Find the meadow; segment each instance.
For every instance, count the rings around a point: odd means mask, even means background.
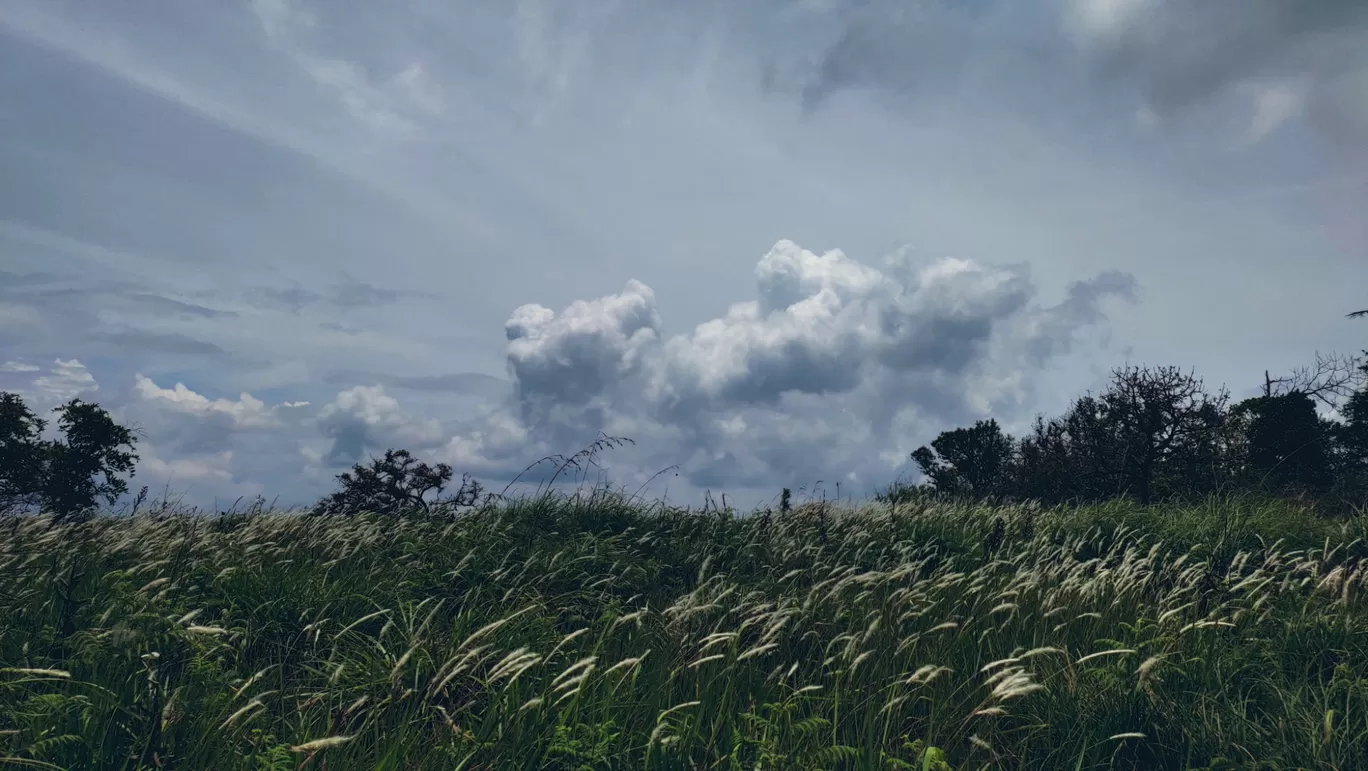
[[[1368,518],[1330,519],[1292,503],[1233,498],[1192,506],[995,507],[926,500],[852,507],[802,505],[789,512],[742,516],[648,505],[602,490],[512,501],[446,518],[316,517],[295,513],[213,516],[143,514],[64,524],[46,516],[0,518],[0,767],[61,769],[995,769],[1368,769]]]

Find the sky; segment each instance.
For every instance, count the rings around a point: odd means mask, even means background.
[[[94,4],[77,0],[0,0],[0,385],[44,410],[73,397],[97,402],[140,431],[138,485],[205,507],[259,494],[287,505],[316,500],[349,465],[398,446],[501,487],[540,457],[577,451],[604,433],[637,442],[602,456],[609,482],[651,497],[699,504],[705,491],[743,502],[768,500],[782,487],[862,496],[913,470],[907,455],[941,431],[991,416],[1014,432],[1105,383],[1110,369],[1127,363],[1186,367],[1238,398],[1321,351],[1356,352],[1368,344],[1368,328],[1344,315],[1368,304],[1368,6],[1360,0],[754,0],[581,0],[244,0]]]

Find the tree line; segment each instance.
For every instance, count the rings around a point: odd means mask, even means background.
[[[925,477],[923,484],[895,486],[887,495],[909,495],[919,491],[979,499],[1036,500],[1049,504],[1128,498],[1144,504],[1171,499],[1199,499],[1214,493],[1251,490],[1270,495],[1300,497],[1348,505],[1362,505],[1368,498],[1368,364],[1360,357],[1318,355],[1314,363],[1277,379],[1267,374],[1259,395],[1232,404],[1226,389],[1210,389],[1192,372],[1173,367],[1126,366],[1114,370],[1104,391],[1076,398],[1061,416],[1038,416],[1023,437],[1010,436],[992,419],[941,433],[930,445],[917,448],[910,457]]]

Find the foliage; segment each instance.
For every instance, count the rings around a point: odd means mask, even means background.
[[[926,499],[854,510],[830,508],[824,546],[803,505],[768,521],[644,505],[604,489],[507,501],[456,518],[318,517],[263,512],[224,529],[205,516],[139,515],[65,523],[47,515],[0,518],[0,766],[79,769],[406,769],[948,769],[1363,768],[1368,760],[1368,591],[1368,522],[1326,520],[1305,506],[1254,498],[1213,499],[1196,506],[1115,502],[1087,507],[983,506]]]
[[[936,489],[950,494],[984,498],[1004,492],[1003,484],[1014,450],[1011,438],[1003,433],[996,420],[979,420],[972,428],[957,429],[940,434],[932,443],[931,447],[921,447],[912,453],[912,458]]]
[[[1284,395],[1255,397],[1240,403],[1233,409],[1237,416],[1249,412],[1247,471],[1251,476],[1250,482],[1270,490],[1281,492],[1323,494],[1333,483],[1329,446],[1330,428],[1317,414],[1315,404],[1310,396],[1296,391]]]
[[[1315,364],[1280,378],[1265,377],[1264,394],[1229,406],[1226,391],[1209,392],[1197,376],[1173,367],[1127,367],[1115,370],[1104,392],[1075,399],[1063,416],[1038,416],[1028,433],[1019,439],[1004,434],[994,421],[980,421],[971,428],[949,430],[911,456],[936,493],[971,500],[1035,500],[1048,503],[1095,502],[1125,497],[1147,504],[1170,499],[1197,501],[1209,495],[1240,489],[1321,500],[1328,510],[1362,505],[1368,498],[1368,367],[1359,358],[1317,355]],[[907,497],[913,488],[899,484],[898,495]],[[1335,417],[1320,415],[1318,404]]]
[[[111,505],[129,490],[127,483],[120,475],[134,476],[137,457],[134,451],[136,440],[132,430],[115,422],[108,412],[97,405],[74,399],[54,409],[62,438],[49,441],[40,437],[47,424],[30,410],[19,396],[11,393],[0,393],[0,511],[38,507],[68,517],[87,513],[102,501]]]
[[[43,450],[40,438],[47,422],[34,414],[17,394],[0,392],[0,512],[36,505],[42,488],[41,481],[44,467]]]
[[[55,410],[59,414],[58,425],[65,439],[47,444],[49,456],[43,495],[45,507],[54,512],[77,512],[92,508],[101,500],[111,505],[128,490],[127,482],[116,475],[122,474],[133,475],[138,456],[132,451],[136,441],[130,429],[115,422],[108,412],[96,405],[74,399]]]
[[[453,469],[443,462],[433,466],[416,460],[408,450],[388,449],[381,458],[372,458],[369,465],[356,464],[352,469],[337,476],[340,488],[317,504],[313,512],[322,515],[354,514],[368,512],[391,516],[418,511],[428,514],[431,510],[430,496],[439,496],[453,477]],[[480,498],[481,488],[470,477],[465,477],[455,495],[437,503],[455,506],[471,506]]]

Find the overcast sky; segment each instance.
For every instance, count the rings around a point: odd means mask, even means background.
[[[1013,430],[1104,382],[1108,368],[1128,362],[1186,366],[1238,396],[1320,351],[1356,352],[1368,342],[1368,328],[1343,316],[1368,305],[1368,7],[1360,0],[754,0],[576,0],[264,0],[108,2],[0,0],[0,385],[45,408],[79,395],[143,429],[137,481],[205,505],[259,493],[292,504],[315,499],[347,465],[393,445],[499,483],[542,455],[577,450],[603,431],[638,441],[604,458],[613,481],[632,488],[671,464],[648,491],[693,501],[703,488],[752,501],[820,480],[861,495],[910,470],[907,453],[942,430],[992,415]]]

